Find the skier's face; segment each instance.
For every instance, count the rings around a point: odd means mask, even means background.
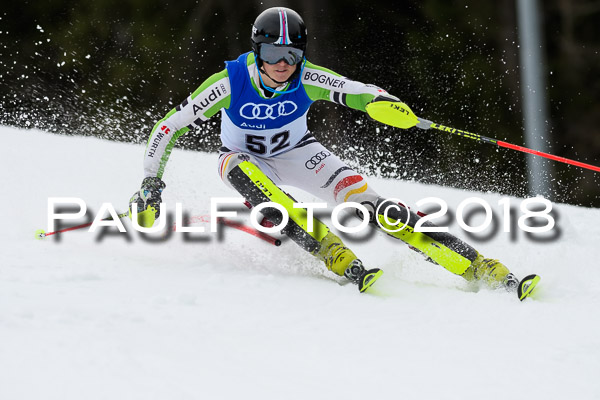
[[[282,82],[287,81],[295,71],[298,65],[290,65],[281,59],[280,61],[275,64],[270,64],[263,61],[263,67],[267,74],[275,80]],[[264,82],[268,87],[275,88],[281,86],[275,82],[268,77],[263,74],[262,79],[263,77]]]

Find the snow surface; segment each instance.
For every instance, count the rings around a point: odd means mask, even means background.
[[[381,235],[348,242],[368,266],[379,266],[386,272],[371,293],[362,294],[333,275],[287,239],[279,249],[238,230],[224,229],[220,239],[214,234],[195,234],[187,241],[180,232],[161,242],[147,242],[123,219],[129,234],[93,234],[84,229],[36,242],[33,231],[47,228],[47,197],[81,197],[93,213],[106,201],[121,212],[141,181],[143,146],[0,127],[3,179],[0,200],[0,400],[13,399],[413,399],[538,399],[600,399],[600,270],[597,265],[600,210],[554,204],[561,237],[546,244],[528,240],[522,232],[497,233],[493,240],[471,243],[485,255],[500,258],[519,277],[535,272],[543,276],[536,298],[522,303],[513,294],[471,286],[442,268],[428,263],[401,243]],[[216,175],[216,155],[174,150],[164,177],[167,185],[163,198],[171,211],[179,201],[190,215],[207,214],[212,196],[236,196]],[[370,177],[370,183],[382,195],[399,197],[411,204],[428,196],[442,197],[455,212],[460,201],[475,196],[485,199],[497,213],[500,196]],[[309,194],[292,191],[302,201],[316,201]],[[465,239],[464,232],[453,222],[451,231]],[[520,199],[510,200],[518,207]]]

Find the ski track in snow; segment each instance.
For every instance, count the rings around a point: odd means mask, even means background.
[[[487,256],[500,258],[519,278],[534,272],[543,277],[536,298],[522,303],[512,294],[471,286],[442,268],[428,263],[401,243],[380,235],[350,245],[368,266],[380,266],[386,273],[369,294],[360,294],[286,239],[279,249],[244,233],[226,228],[220,241],[212,234],[192,235],[200,240],[186,241],[178,233],[161,243],[146,243],[124,218],[129,234],[98,235],[81,230],[36,242],[33,231],[47,228],[47,197],[81,197],[94,213],[107,201],[121,213],[141,181],[143,146],[0,127],[3,148],[0,244],[0,399],[268,399],[345,398],[413,399],[600,398],[600,320],[600,271],[597,265],[600,210],[553,204],[559,216],[560,239],[547,243],[534,243],[518,231],[516,242],[501,232],[488,242],[472,242],[454,222],[450,228]],[[236,197],[217,177],[216,155],[175,150],[165,172],[166,188],[163,199],[172,213],[178,201],[190,215],[208,214],[211,196]],[[483,197],[496,211],[500,196],[370,177],[369,182],[381,195],[404,199],[409,205],[429,196],[442,197],[453,211],[466,197]],[[318,200],[290,189],[302,201]]]

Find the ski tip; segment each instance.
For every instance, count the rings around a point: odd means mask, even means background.
[[[374,269],[367,272],[359,286],[359,290],[362,294],[364,292],[370,287],[383,275],[383,271],[379,269]]]
[[[541,279],[538,275],[533,274],[527,276],[520,281],[517,292],[520,302],[527,298],[531,296],[535,288]]]

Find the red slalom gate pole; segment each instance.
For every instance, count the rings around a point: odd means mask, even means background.
[[[574,160],[566,158],[527,148],[522,146],[511,144],[506,142],[450,127],[445,126],[417,117],[419,122],[416,126],[422,129],[428,129],[432,128],[444,132],[453,134],[485,143],[494,144],[498,146],[539,156],[556,161],[595,171],[600,173],[600,167]]]

